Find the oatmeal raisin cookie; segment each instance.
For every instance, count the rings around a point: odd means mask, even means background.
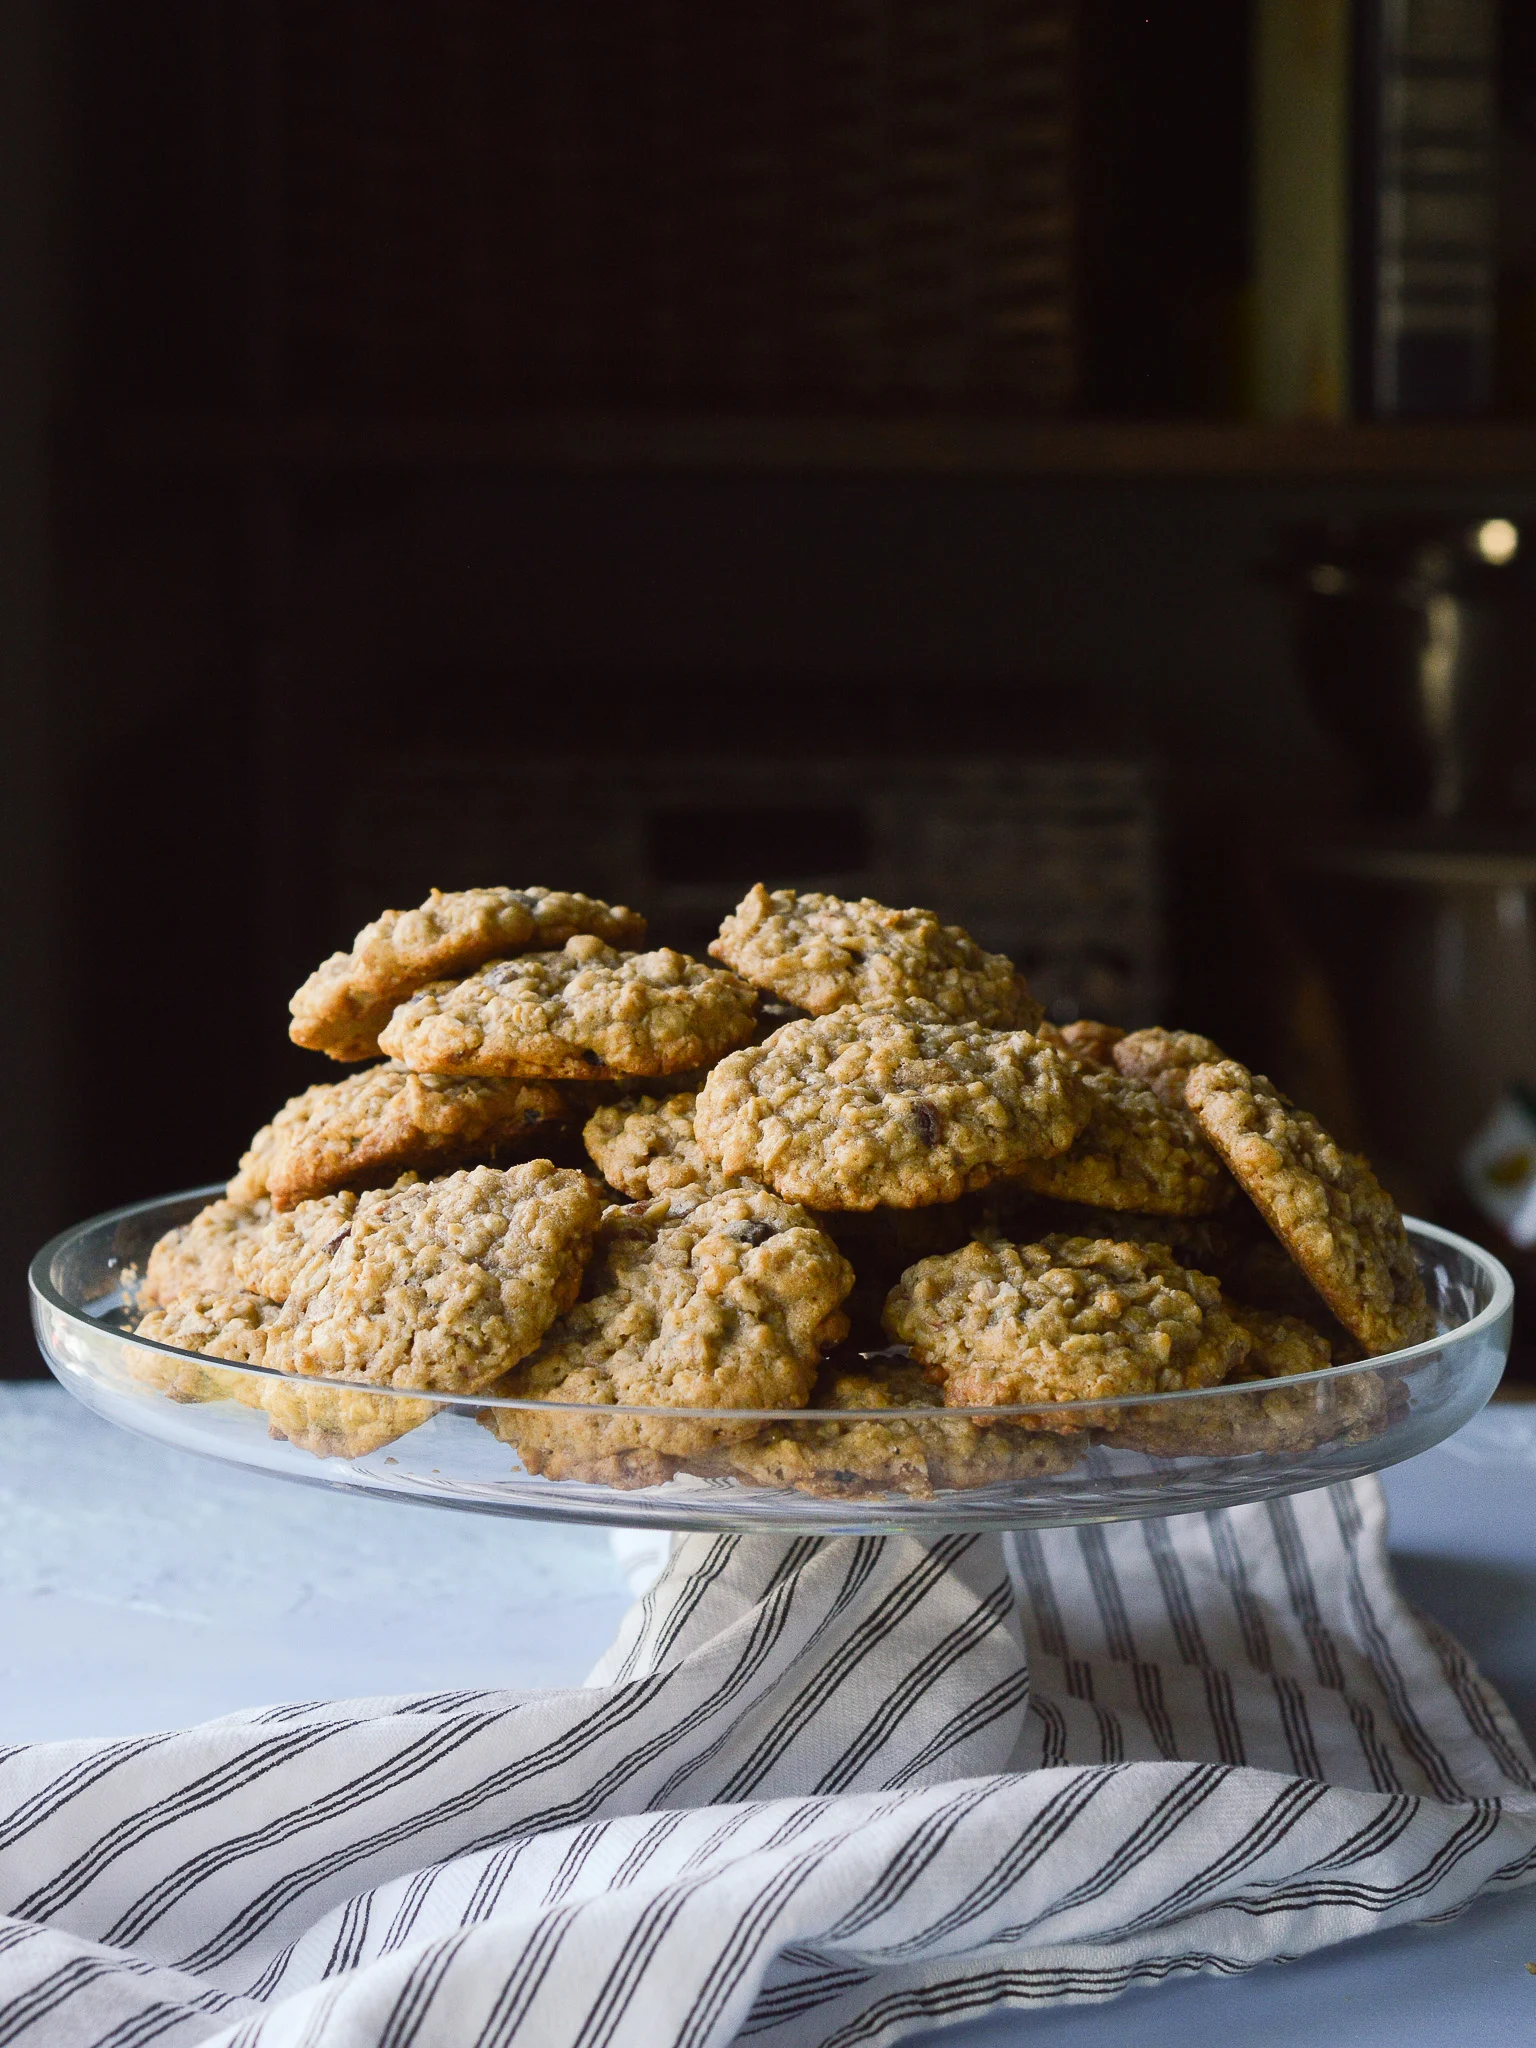
[[[1232,1379],[1249,1380],[1291,1377],[1326,1369],[1334,1363],[1333,1348],[1328,1338],[1305,1319],[1227,1300],[1227,1311],[1251,1339],[1249,1353]]]
[[[666,947],[645,954],[616,952],[594,936],[574,937],[558,952],[531,953],[494,963],[462,981],[430,983],[399,1008],[379,1038],[383,1050],[417,1071],[540,1078],[598,1079],[671,1073],[707,1064],[751,1037],[756,995],[737,975],[708,967]]]
[[[924,1498],[944,1488],[969,1488],[1068,1470],[1081,1457],[1083,1440],[1001,1425],[986,1426],[945,1412],[942,1395],[919,1365],[895,1360],[862,1362],[855,1368],[824,1367],[810,1399],[813,1409],[848,1411],[848,1422],[823,1419],[769,1424],[751,1438],[724,1443],[706,1458],[690,1461],[689,1469],[708,1475],[727,1474],[751,1484],[792,1489],[827,1498],[854,1498],[893,1492]]]
[[[585,932],[618,947],[638,947],[645,936],[645,920],[625,906],[613,906],[574,892],[494,887],[447,893],[434,889],[425,903],[413,911],[387,911],[357,934],[350,952],[336,954],[322,964],[293,997],[291,1035],[296,1043],[348,1062],[376,1056],[378,1035],[399,1003],[428,982],[465,975],[492,958],[521,951],[562,947],[570,937]]]
[[[265,1363],[280,1370],[427,1391],[475,1391],[533,1350],[551,1324],[575,1299],[602,1210],[600,1194],[587,1175],[535,1160],[503,1170],[483,1166],[371,1196],[322,1198],[290,1212],[297,1241],[282,1311],[268,1336]],[[356,1204],[333,1238],[320,1242],[322,1230],[349,1199]]]
[[[583,1136],[587,1151],[608,1183],[632,1199],[642,1199],[696,1186],[711,1194],[730,1184],[701,1154],[694,1133],[696,1094],[692,1091],[659,1098],[648,1095],[623,1098],[619,1103],[599,1108],[584,1125]]]
[[[186,1292],[169,1305],[151,1311],[139,1321],[135,1334],[176,1349],[246,1365],[264,1365],[266,1345],[279,1311],[277,1305],[244,1290]],[[249,1406],[261,1406],[262,1381],[256,1377],[202,1366],[194,1361],[136,1355],[131,1360],[133,1375],[180,1401],[199,1402],[231,1397]]]
[[[823,1353],[847,1334],[840,1304],[852,1286],[853,1273],[828,1237],[801,1210],[760,1189],[730,1189],[675,1217],[665,1202],[609,1211],[581,1299],[550,1331],[543,1344],[495,1389],[499,1394],[589,1407],[794,1408],[803,1407]],[[584,1478],[631,1486],[655,1484],[670,1474],[678,1457],[708,1450],[727,1435],[750,1435],[755,1424],[489,1408],[482,1418],[494,1434],[517,1449],[530,1470],[554,1478]]]
[[[261,1385],[261,1404],[267,1415],[269,1432],[320,1458],[360,1459],[426,1423],[440,1409],[437,1403],[389,1393],[370,1394],[305,1383],[301,1378],[266,1378]]]
[[[1022,1168],[1029,1159],[1064,1151],[1088,1120],[1093,1105],[1074,1062],[1025,1031],[999,1032],[973,1022],[955,1022],[926,1002],[911,1001],[875,1009],[848,1005],[830,1015],[784,1026],[765,1043],[728,1056],[707,1078],[696,1105],[695,1131],[702,1154],[726,1174],[748,1176],[816,1209],[868,1210],[884,1204],[907,1208],[947,1202]]]
[[[1021,1247],[996,1240],[974,1243],[947,1257],[922,1261],[906,1273],[887,1301],[887,1333],[943,1379],[946,1403],[953,1406],[1025,1404],[1090,1400],[1214,1385],[1243,1362],[1251,1341],[1222,1305],[1219,1285],[1207,1275],[1180,1267],[1162,1247],[1088,1238],[1050,1238]]]
[[[202,1402],[227,1398],[267,1413],[269,1431],[320,1457],[357,1458],[411,1431],[436,1413],[435,1404],[391,1395],[368,1395],[319,1386],[267,1372],[257,1377],[185,1359],[137,1355],[131,1363],[134,1376],[181,1402]],[[189,1293],[141,1320],[137,1333],[181,1350],[258,1366],[267,1364],[267,1341],[282,1312],[279,1303],[246,1290],[224,1293]]]
[[[290,1099],[271,1121],[258,1130],[239,1162],[236,1173],[226,1185],[226,1196],[234,1202],[250,1202],[270,1195],[270,1172],[273,1160],[292,1135],[306,1125],[311,1115],[330,1100],[335,1083],[316,1083]]]
[[[1377,1373],[1342,1373],[1336,1378],[1294,1386],[1280,1380],[1259,1380],[1237,1397],[1226,1395],[1170,1402],[1162,1406],[1133,1407],[1107,1416],[1106,1442],[1155,1457],[1228,1457],[1260,1453],[1294,1455],[1328,1443],[1362,1443],[1380,1434],[1388,1420],[1387,1396]]]
[[[394,1061],[310,1090],[274,1118],[264,1174],[276,1210],[332,1191],[394,1181],[407,1168],[432,1176],[470,1162],[496,1163],[497,1155],[524,1154],[574,1114],[574,1107],[549,1083],[414,1073]]]
[[[149,1255],[138,1297],[140,1306],[168,1306],[186,1294],[225,1296],[241,1291],[248,1285],[246,1261],[270,1223],[271,1203],[263,1196],[247,1202],[222,1198],[210,1203],[187,1223],[174,1228],[159,1239]]]
[[[1242,1366],[1228,1378],[1228,1387],[1241,1384],[1252,1391],[1108,1411],[1106,1441],[1153,1456],[1231,1456],[1255,1453],[1294,1454],[1330,1442],[1359,1443],[1378,1435],[1388,1419],[1387,1394],[1376,1371],[1347,1373],[1301,1385],[1284,1384],[1300,1375],[1318,1373],[1334,1362],[1330,1340],[1301,1318],[1228,1302],[1228,1311],[1251,1338],[1251,1348]]]
[[[783,889],[770,892],[759,882],[725,921],[709,951],[754,984],[813,1015],[822,1016],[850,1003],[867,1005],[920,997],[935,1004],[946,1018],[974,1020],[998,1028],[1033,1027],[1043,1014],[1007,957],[985,952],[960,926],[943,926],[932,912],[920,909],[897,910],[869,899],[845,900],[832,895]]]

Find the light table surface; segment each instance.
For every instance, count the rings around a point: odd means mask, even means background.
[[[0,1384],[0,1742],[142,1732],[275,1701],[490,1686],[527,1687],[578,1684],[611,1636],[631,1594],[607,1532],[436,1511],[271,1481],[168,1450],[102,1424],[50,1383]],[[1137,2048],[1228,2048],[1239,2029],[1246,2048],[1340,2041],[1356,2048],[1426,2048],[1445,2043],[1531,2048],[1536,2030],[1536,1889],[1479,1905],[1448,1927],[1394,1931],[1235,1980],[1198,1979],[1129,1993],[1113,2004],[1000,2016],[924,2038],[954,2048],[1072,2048],[1134,2041]],[[1383,1475],[1392,1515],[1392,1546],[1404,1592],[1458,1634],[1536,1738],[1536,1406],[1498,1405],[1447,1444]]]

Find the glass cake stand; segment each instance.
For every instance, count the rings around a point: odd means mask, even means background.
[[[138,1315],[124,1291],[125,1268],[142,1266],[152,1243],[223,1190],[207,1188],[115,1210],[61,1233],[32,1262],[30,1281],[38,1340],[56,1378],[87,1407],[115,1424],[170,1445],[277,1476],[394,1499],[533,1518],[716,1531],[825,1533],[1061,1526],[1210,1509],[1324,1486],[1412,1457],[1460,1429],[1495,1391],[1509,1348],[1514,1292],[1497,1259],[1454,1233],[1411,1219],[1407,1224],[1441,1334],[1388,1356],[1292,1378],[1126,1400],[975,1409],[888,1405],[778,1411],[586,1407],[477,1394],[447,1398],[274,1373],[178,1350],[130,1334]],[[899,1353],[850,1354],[870,1401],[903,1384]],[[938,1399],[908,1371],[902,1401]]]

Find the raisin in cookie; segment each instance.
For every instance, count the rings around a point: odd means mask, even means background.
[[[532,1351],[552,1322],[574,1301],[602,1211],[600,1194],[588,1176],[540,1160],[501,1170],[484,1166],[357,1200],[355,1210],[324,1248],[324,1258],[304,1257],[289,1278],[286,1301],[267,1339],[266,1363],[280,1370],[427,1391],[473,1391]],[[292,1214],[303,1232],[337,1197],[299,1206]]]
[[[946,1403],[956,1406],[1078,1401],[1213,1386],[1244,1361],[1251,1341],[1223,1306],[1217,1282],[1176,1263],[1162,1247],[1104,1240],[1050,1238],[1022,1247],[995,1240],[974,1243],[947,1257],[922,1261],[904,1275],[887,1302],[885,1327],[892,1338],[909,1346],[915,1359],[942,1376]]]
[[[1169,1106],[1182,1112],[1185,1108],[1184,1088],[1189,1074],[1196,1065],[1223,1059],[1224,1055],[1211,1040],[1193,1032],[1151,1027],[1119,1037],[1109,1052],[1114,1065],[1122,1075],[1149,1088]]]
[[[427,982],[468,973],[490,959],[518,951],[556,948],[578,933],[588,933],[621,948],[643,943],[646,922],[638,913],[572,892],[494,887],[445,894],[434,889],[425,903],[412,911],[387,911],[357,934],[351,951],[330,956],[293,997],[291,1037],[299,1044],[347,1062],[376,1056],[379,1034],[398,1004]]]
[[[415,1073],[391,1061],[340,1081],[308,1090],[275,1118],[264,1172],[274,1208],[281,1210],[333,1190],[395,1180],[407,1168],[431,1176],[471,1161],[496,1163],[497,1154],[525,1153],[573,1113],[573,1107],[550,1083]]]
[[[609,1211],[581,1300],[552,1329],[538,1350],[496,1387],[499,1394],[588,1407],[791,1408],[803,1407],[823,1353],[847,1333],[840,1305],[852,1286],[853,1273],[830,1239],[801,1211],[761,1189],[724,1190],[678,1218],[664,1202]],[[482,1418],[498,1437],[517,1448],[530,1470],[554,1478],[585,1478],[631,1487],[658,1483],[672,1473],[678,1456],[710,1449],[726,1436],[750,1434],[755,1425],[701,1420],[491,1409]]]
[[[930,1001],[948,1018],[974,1020],[999,1028],[1032,1027],[1043,1014],[1008,958],[985,952],[960,926],[943,926],[932,912],[920,909],[897,910],[869,899],[846,900],[830,895],[784,889],[770,892],[759,882],[725,921],[709,951],[754,984],[813,1015],[822,1016],[850,1003],[869,1005],[917,997]]]
[[[265,1197],[239,1202],[226,1197],[209,1204],[187,1223],[174,1228],[159,1239],[150,1253],[138,1297],[141,1306],[168,1305],[187,1294],[228,1295],[248,1286],[246,1260],[269,1225],[272,1205]]]
[[[633,1096],[597,1110],[582,1129],[587,1151],[608,1183],[633,1200],[642,1200],[694,1186],[713,1194],[730,1183],[700,1152],[694,1132],[696,1094],[690,1091],[667,1097]]]
[[[1177,1216],[1200,1216],[1218,1211],[1233,1196],[1233,1182],[1190,1112],[1167,1105],[1149,1088],[1112,1070],[1091,1067],[1084,1070],[1081,1083],[1093,1101],[1091,1119],[1065,1152],[1028,1163],[1019,1170],[1023,1183],[1039,1195],[1105,1209]]]
[[[430,983],[397,1010],[379,1039],[383,1050],[415,1070],[454,1074],[590,1079],[665,1074],[707,1065],[751,1037],[756,995],[741,978],[666,948],[643,954],[618,952],[592,936],[577,936],[557,952],[532,953],[495,963],[463,981]]]
[[[1231,1060],[1196,1066],[1186,1084],[1187,1101],[1217,1149],[1283,1245],[1339,1319],[1373,1355],[1416,1343],[1434,1333],[1422,1283],[1397,1205],[1381,1187],[1364,1159],[1341,1150],[1312,1115],[1296,1109],[1266,1080]]]
[[[907,1208],[947,1202],[1022,1168],[1030,1159],[1064,1151],[1088,1120],[1093,1105],[1073,1062],[1026,1031],[1002,1032],[948,1018],[931,1004],[913,1001],[876,1009],[851,1006],[779,1029],[765,1044],[732,1054],[710,1073],[698,1097],[694,1127],[702,1153],[726,1174],[747,1176],[815,1209],[869,1210],[883,1204]]]

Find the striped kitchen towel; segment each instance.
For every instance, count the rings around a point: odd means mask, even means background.
[[[684,1538],[585,1690],[469,1693],[266,1708],[171,1734],[0,1751],[0,2048],[128,2048],[213,2041],[249,2048],[635,2048],[876,2043],[990,2007],[1110,1998],[1126,1986],[1199,1970],[1232,1973],[1384,1927],[1452,1915],[1477,1893],[1536,1878],[1536,1778],[1509,1715],[1451,1639],[1405,1609],[1389,1578],[1380,1490],[1361,1480],[1347,1487],[1209,1515],[1012,1537]]]

